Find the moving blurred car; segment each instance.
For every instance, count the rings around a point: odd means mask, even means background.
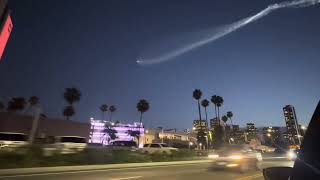
[[[287,153],[286,152],[286,157],[290,160],[294,161],[297,157],[299,150],[300,149],[289,149]]]
[[[113,150],[125,150],[136,151],[137,149],[137,143],[133,141],[112,141],[114,142],[110,142],[112,143],[106,147]]]
[[[140,150],[144,153],[152,154],[157,153],[162,153],[171,154],[173,150],[174,151],[178,151],[178,149],[177,148],[169,147],[167,144],[163,143],[153,143],[151,144],[145,144],[143,148]]]
[[[84,150],[87,146],[86,139],[85,137],[73,136],[58,136],[54,138],[54,142],[51,142],[53,143],[48,145],[44,148],[45,154],[46,155],[51,155],[53,151],[57,151],[61,153],[62,154],[67,154],[80,152]]]
[[[262,159],[261,153],[255,151],[244,145],[227,145],[216,151],[208,155],[208,158],[213,160],[212,166],[214,169],[219,168],[235,168],[239,170],[241,172],[245,172],[252,169],[260,169],[260,163]]]
[[[6,132],[0,132],[0,150],[15,150],[17,148],[25,146],[29,144],[27,140],[27,136],[26,135],[22,133]]]

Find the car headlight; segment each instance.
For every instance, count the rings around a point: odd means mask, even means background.
[[[218,158],[220,156],[216,154],[210,154],[209,153],[208,158],[213,159]]]
[[[232,155],[227,158],[234,159],[240,159],[244,158],[240,155]]]
[[[287,152],[287,157],[290,159],[294,159],[298,156],[292,151],[288,151],[290,152]]]

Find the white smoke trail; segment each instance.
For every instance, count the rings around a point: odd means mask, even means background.
[[[141,65],[150,65],[167,61],[192,50],[199,47],[214,41],[227,35],[241,28],[242,27],[247,25],[263,17],[276,10],[283,8],[299,8],[311,6],[315,5],[319,3],[320,3],[320,0],[295,0],[291,1],[287,1],[275,4],[270,5],[266,8],[258,13],[252,16],[243,19],[226,26],[218,31],[213,31],[211,35],[208,37],[201,39],[199,39],[188,44],[182,46],[171,51],[156,57],[143,57],[143,56],[137,60],[137,63]]]

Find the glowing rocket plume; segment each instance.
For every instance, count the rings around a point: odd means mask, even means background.
[[[178,56],[209,43],[214,41],[227,35],[239,29],[244,26],[257,20],[263,17],[276,10],[283,8],[299,8],[311,6],[320,3],[320,0],[296,0],[292,1],[287,1],[275,4],[270,5],[266,8],[258,13],[252,16],[243,19],[228,25],[227,25],[219,31],[214,31],[213,34],[206,38],[195,41],[193,43],[187,44],[179,48],[173,50],[160,56],[154,57],[147,57],[147,58],[142,56],[138,61],[137,59],[137,63],[141,65],[149,65],[164,62],[173,59],[173,58]]]

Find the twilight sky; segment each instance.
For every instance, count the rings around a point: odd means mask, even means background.
[[[193,120],[197,118],[196,102],[192,97],[192,91],[196,88],[203,90],[203,98],[209,98],[215,94],[222,96],[225,101],[221,112],[234,111],[234,122],[244,126],[246,122],[255,122],[257,126],[284,125],[282,107],[287,104],[293,104],[296,108],[298,120],[304,124],[308,123],[320,97],[320,70],[320,35],[320,5],[299,9],[282,9],[217,41],[162,64],[144,67],[136,64],[136,60],[147,47],[164,39],[178,36],[183,33],[200,31],[230,23],[254,14],[271,4],[279,1],[225,0],[221,1],[203,0],[173,1],[125,0],[80,0],[57,1],[51,0],[10,0],[9,5],[11,9],[14,28],[0,65],[0,100],[6,102],[11,96],[39,96],[45,115],[52,117],[62,117],[62,109],[66,104],[62,96],[64,88],[74,86],[82,91],[82,99],[75,105],[76,111],[75,119],[79,121],[88,121],[89,117],[101,118],[99,107],[102,103],[117,106],[118,111],[114,115],[115,119],[128,122],[138,121],[139,115],[135,107],[139,99],[144,98],[150,102],[151,108],[145,115],[146,126],[158,126],[182,128],[190,128]],[[209,118],[213,117],[213,105],[208,108]]]

